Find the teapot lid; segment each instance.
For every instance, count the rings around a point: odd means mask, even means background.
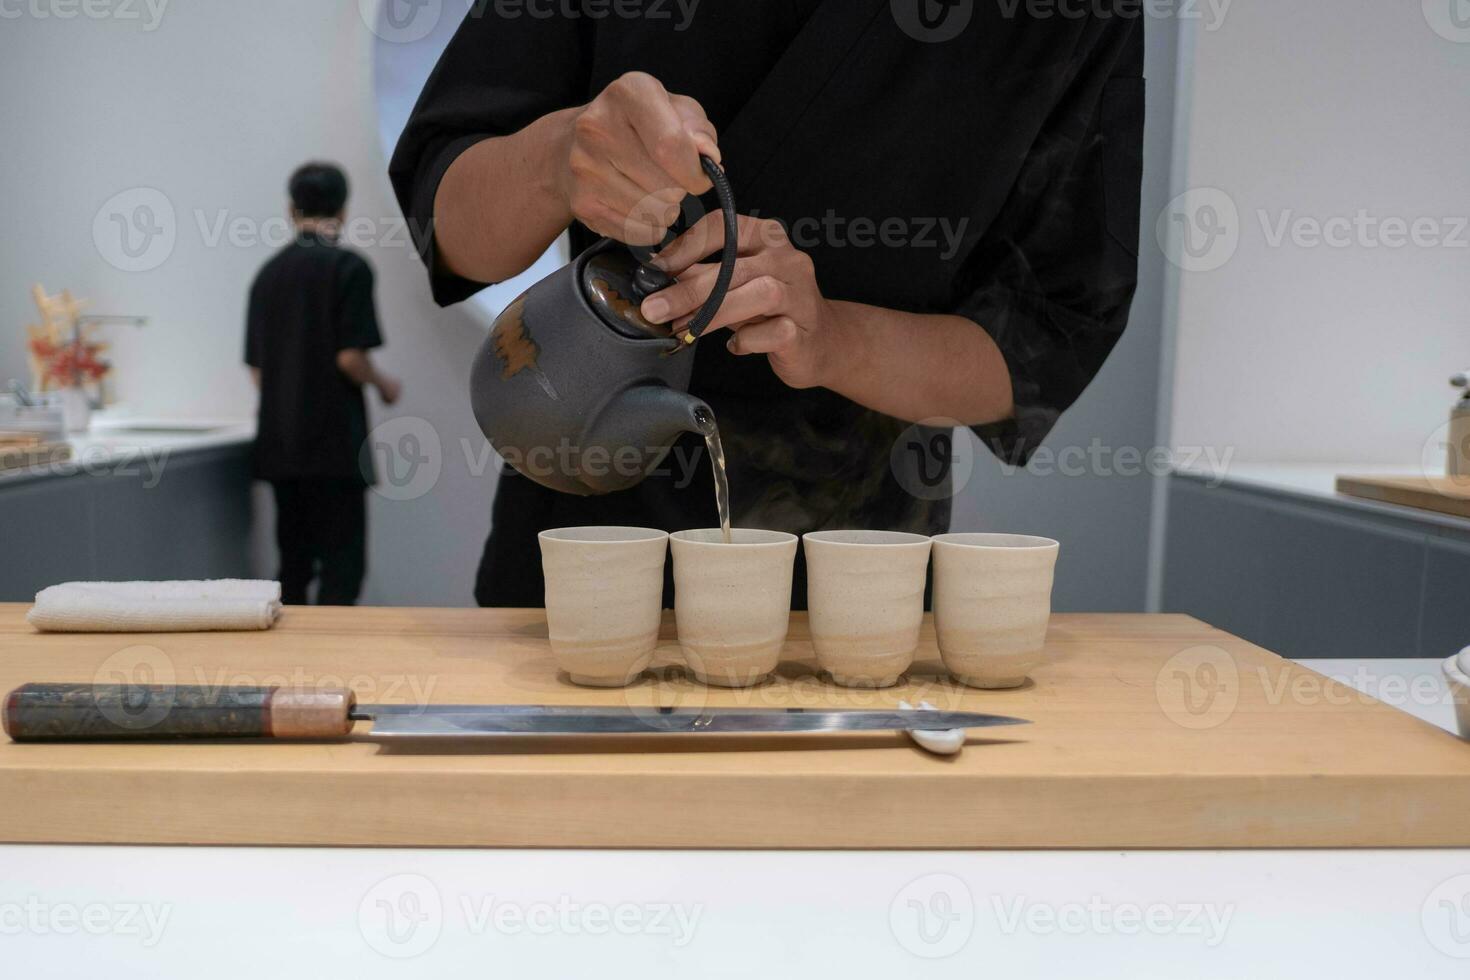
[[[670,339],[673,333],[668,325],[650,323],[640,312],[641,301],[649,293],[639,281],[657,270],[644,270],[629,249],[610,242],[608,247],[599,249],[582,264],[581,279],[582,292],[589,305],[610,328],[631,339]]]

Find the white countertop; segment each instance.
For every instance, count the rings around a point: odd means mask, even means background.
[[[1423,471],[1415,465],[1398,464],[1261,462],[1257,463],[1232,463],[1222,469],[1200,464],[1176,467],[1176,474],[1209,483],[1258,488],[1319,498],[1336,498],[1335,481],[1339,475],[1389,476],[1420,475]]]
[[[0,945],[9,971],[28,980],[90,976],[104,963],[110,978],[191,978],[255,978],[265,968],[287,978],[341,974],[359,980],[412,973],[470,977],[743,978],[750,976],[864,978],[1085,976],[1089,979],[1179,977],[1463,978],[1470,973],[1470,850],[803,852],[445,850],[0,846]],[[1310,661],[1308,665],[1443,726],[1451,724],[1452,710],[1434,660]],[[883,804],[834,799],[834,807]]]
[[[71,457],[66,461],[0,471],[0,483],[50,477],[117,472],[124,467],[158,467],[170,457],[204,450],[248,444],[255,438],[254,420],[222,419],[177,419],[118,415],[101,412],[95,414],[88,432],[68,435],[66,441],[71,447]]]
[[[1334,485],[1338,476],[1423,476],[1426,468],[1412,464],[1314,463],[1272,462],[1248,463],[1233,462],[1223,468],[1214,468],[1204,464],[1176,466],[1174,474],[1209,485],[1256,491],[1276,496],[1328,504],[1352,510],[1470,530],[1470,520],[1416,508],[1394,505],[1338,493]],[[1432,472],[1439,473],[1443,469],[1430,467]]]

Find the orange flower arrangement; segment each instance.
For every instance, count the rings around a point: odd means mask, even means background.
[[[38,283],[33,288],[33,296],[41,314],[42,324],[28,326],[28,347],[35,389],[40,392],[88,385],[99,387],[111,370],[111,364],[102,358],[109,345],[89,338],[90,325],[79,314],[85,302],[76,300],[65,290],[57,296],[48,296]]]
[[[30,353],[38,368],[40,390],[69,387],[79,382],[96,384],[101,382],[111,370],[111,365],[99,357],[105,345],[80,340],[57,344],[47,338],[37,336],[30,339]]]

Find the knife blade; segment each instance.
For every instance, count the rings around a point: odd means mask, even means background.
[[[821,732],[949,730],[1025,723],[1024,719],[970,712],[781,708],[675,708],[612,706],[523,705],[358,705],[350,690],[298,690],[276,687],[220,687],[140,685],[27,684],[12,691],[0,705],[4,731],[15,741],[168,740],[186,738],[341,738],[351,733],[354,721],[369,720],[378,737],[493,737],[515,735],[765,734]]]
[[[366,708],[358,710],[373,721],[372,734],[377,737],[489,737],[544,734],[573,735],[728,734],[832,733],[866,731],[940,731],[1026,723],[1022,719],[972,712],[778,708],[635,709],[611,707],[485,706],[466,712],[459,706],[432,707],[419,713],[392,712],[377,714]]]

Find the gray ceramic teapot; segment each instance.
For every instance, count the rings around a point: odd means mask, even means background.
[[[710,158],[701,158],[724,211],[726,235],[715,289],[687,329],[675,337],[667,326],[651,324],[638,312],[643,298],[675,281],[647,263],[652,253],[604,238],[562,269],[532,286],[503,311],[474,362],[471,377],[472,404],[477,423],[498,453],[520,473],[549,488],[578,495],[603,494],[635,486],[657,467],[682,432],[707,432],[715,422],[709,407],[687,392],[693,367],[692,344],[710,324],[728,289],[735,264],[737,234],[733,196],[724,173]]]

